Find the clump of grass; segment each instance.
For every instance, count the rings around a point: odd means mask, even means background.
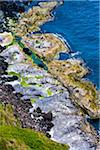
[[[20,140],[11,139],[7,139],[0,137],[0,150],[31,150],[29,146],[28,146],[23,142]]]
[[[19,121],[15,118],[12,105],[8,104],[6,106],[2,104],[0,104],[0,125],[7,125],[20,126],[20,125]]]

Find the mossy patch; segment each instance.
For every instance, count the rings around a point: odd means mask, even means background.
[[[36,102],[36,99],[35,98],[31,98],[30,100],[32,104]]]
[[[0,137],[0,150],[31,150],[29,146],[28,146],[23,142],[19,140],[11,139],[7,139]]]
[[[21,81],[20,84],[24,87],[28,87],[29,85],[29,83],[28,85],[26,81],[29,79],[26,77],[21,77]]]
[[[52,96],[53,93],[52,92],[50,89],[47,89],[47,94],[48,96]]]
[[[60,64],[60,67],[58,64],[58,67],[54,67],[52,62],[51,61],[51,66],[49,66],[49,72],[53,75],[67,88],[71,89],[71,94],[70,94],[72,98],[71,98],[74,102],[77,105],[85,110],[89,116],[93,118],[97,118],[99,117],[98,110],[99,110],[98,105],[96,101],[97,97],[97,92],[95,87],[91,82],[84,80],[82,80],[80,76],[80,79],[77,74],[77,73],[78,72],[74,73],[75,70],[74,71],[71,67],[72,71],[72,72],[65,73],[64,69],[62,73],[62,69]],[[66,65],[63,63],[61,64],[65,66]],[[77,68],[73,65],[75,68],[73,69],[76,69]],[[68,71],[67,69],[66,72]],[[66,66],[68,67],[70,66]],[[69,64],[66,64],[67,65]]]
[[[8,76],[9,75],[17,76],[19,78],[20,77],[20,73],[15,72],[11,71],[12,72],[8,72]]]
[[[37,79],[40,79],[44,77],[42,75],[38,75],[34,77]]]

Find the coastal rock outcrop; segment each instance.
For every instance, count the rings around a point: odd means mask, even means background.
[[[69,49],[63,40],[55,34],[47,33],[45,34],[32,34],[28,36],[24,36],[22,39],[22,44],[23,42],[25,46],[29,48],[34,52],[40,57],[42,58],[48,62],[54,59],[54,57],[58,57],[57,56],[60,52],[64,52],[68,53],[69,51]]]
[[[16,22],[12,22],[14,21],[10,19],[9,26],[10,30],[15,33],[16,33],[17,36],[21,36],[21,37],[25,35],[30,32],[35,32],[40,30],[40,28],[39,27],[46,22],[50,21],[51,20],[52,20],[53,15],[52,17],[51,12],[55,6],[56,7],[58,4],[58,2],[56,1],[52,2],[49,2],[39,3],[38,6],[32,7],[34,8],[29,9],[27,13],[26,12],[21,14],[17,22],[15,23]]]
[[[48,64],[48,69],[50,73],[54,76],[67,88],[69,87],[69,89],[71,92],[71,96],[74,103],[80,107],[92,118],[99,118],[100,111],[99,106],[97,100],[97,93],[96,89],[92,83],[88,81],[81,79],[82,77],[88,73],[88,71],[84,66],[80,60],[74,59],[69,59],[66,61],[54,60]]]

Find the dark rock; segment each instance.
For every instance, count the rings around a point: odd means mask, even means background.
[[[51,135],[48,133],[46,133],[46,136],[49,138],[51,138]]]
[[[38,107],[36,110],[37,113],[41,113],[41,109]]]
[[[50,121],[52,121],[52,114],[53,113],[49,112],[48,113],[43,115],[44,119]]]
[[[4,61],[4,59],[1,55],[0,58],[0,75],[4,74],[7,69],[8,65],[8,63]]]
[[[19,15],[19,13],[23,13],[25,10],[25,8],[32,2],[28,3],[27,1],[27,3],[23,1],[24,2],[12,0],[12,1],[7,0],[5,1],[0,1],[0,32],[9,31],[10,31],[8,24],[8,21],[7,17],[11,18],[12,19],[17,22]]]
[[[40,63],[42,64],[38,64],[39,67],[44,68],[44,64]]]
[[[5,47],[0,46],[0,53],[7,48],[4,46]]]
[[[20,93],[15,93],[15,95],[18,96],[16,97],[20,99],[23,95]]]
[[[26,54],[30,56],[31,54],[32,56],[32,52],[27,48],[23,48],[23,50],[25,53]]]
[[[5,87],[5,91],[9,92],[13,92],[14,90],[14,88],[9,84],[8,84],[3,87]]]
[[[48,122],[48,125],[47,130],[50,131],[50,129],[55,125],[51,122]]]
[[[2,56],[0,56],[0,62],[5,60],[6,59]]]
[[[17,76],[14,76],[10,77],[0,77],[0,78],[2,82],[2,83],[9,82],[16,80],[18,80],[18,77]]]

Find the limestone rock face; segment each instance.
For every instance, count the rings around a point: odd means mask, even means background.
[[[9,64],[18,63],[19,62],[23,62],[25,58],[25,57],[21,49],[18,45],[19,44],[14,44],[12,47],[12,45],[8,47],[5,51],[3,51],[0,55],[4,57]]]
[[[15,45],[8,47],[6,50],[1,53],[1,54],[6,60],[9,64],[7,71],[9,75],[9,76],[16,75],[18,78],[18,80],[14,82],[10,82],[9,84],[12,84],[16,91],[17,92],[21,92],[23,95],[23,99],[30,99],[33,101],[37,99],[42,99],[45,97],[53,96],[54,95],[62,92],[66,89],[62,86],[61,86],[60,82],[53,78],[54,77],[45,71],[46,70],[41,69],[34,64],[33,62],[33,65],[29,59],[29,61],[27,60],[28,58],[24,55],[22,51],[18,46],[19,45]]]
[[[71,150],[95,150],[98,141],[97,139],[95,130],[94,130],[81,114],[81,113],[72,103],[69,97],[69,96],[68,92],[64,92],[64,93],[53,96],[42,100],[38,100],[37,102],[33,104],[33,109],[35,109],[38,107],[39,107],[45,112],[52,112],[53,116],[53,121],[54,127],[50,130],[51,138],[52,139],[61,143],[65,143],[64,144],[68,143],[70,147]]]
[[[5,125],[20,126],[24,128],[31,128],[43,132],[48,135],[51,139],[60,143],[69,145],[71,150],[99,150],[98,136],[95,130],[87,121],[87,115],[93,118],[98,118],[100,113],[99,114],[99,109],[97,97],[97,92],[95,86],[90,82],[82,79],[89,71],[84,65],[82,61],[75,59],[69,59],[65,61],[56,60],[58,55],[62,52],[69,53],[69,47],[64,40],[55,34],[47,33],[41,34],[40,30],[40,26],[49,21],[53,20],[53,16],[51,12],[58,4],[57,1],[48,2],[38,3],[38,5],[20,14],[17,20],[9,19],[7,25],[9,29],[12,33],[8,32],[0,33],[0,64],[1,62],[0,71],[0,79],[3,79],[0,82],[0,102],[7,106],[3,110],[0,104],[0,125]],[[36,140],[36,149],[38,149],[40,143],[41,149],[47,149],[47,145],[51,150],[53,146],[55,150],[59,149],[63,150],[63,148],[68,149],[68,147],[58,144],[62,147],[56,148],[54,143],[52,147],[45,142],[49,142],[44,138],[40,140],[41,135],[39,133],[36,139],[33,133],[31,136],[31,130],[27,131],[28,130],[11,127],[0,127],[0,134],[2,134],[2,138],[0,139],[0,143],[4,142],[4,144],[11,148],[12,141],[16,149],[22,147],[22,149],[30,149],[30,147],[34,148],[33,144]],[[8,141],[4,140],[5,136],[9,134],[12,139],[15,134],[15,140],[9,141],[7,136]],[[1,22],[5,22],[4,15],[0,10]],[[14,115],[12,114],[13,110],[9,107],[9,104],[12,104],[14,109]],[[15,119],[15,115],[19,118],[20,124]],[[22,139],[22,141],[17,141],[18,137]],[[43,71],[43,65],[46,65],[46,69],[45,67]],[[28,138],[28,143],[26,139],[26,138]],[[6,123],[6,118],[8,119]],[[7,113],[9,116],[7,117]],[[25,133],[25,137],[23,133]]]

